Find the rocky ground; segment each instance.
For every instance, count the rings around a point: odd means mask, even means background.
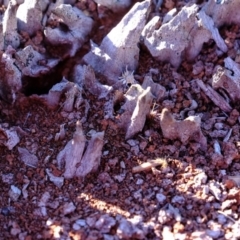
[[[72,68],[90,48],[88,40],[73,57],[66,57],[60,64],[52,75],[47,75],[49,79],[39,78],[34,82],[29,82],[29,78],[24,78],[23,87],[14,103],[8,103],[4,100],[0,100],[0,144],[1,157],[0,162],[1,195],[0,200],[0,239],[18,239],[22,240],[39,239],[103,239],[107,240],[124,239],[240,239],[240,191],[239,158],[240,145],[239,136],[240,132],[239,101],[233,101],[224,90],[217,90],[222,99],[212,97],[211,90],[202,89],[195,79],[201,79],[204,85],[209,87],[217,65],[223,66],[225,57],[229,56],[237,62],[240,31],[236,23],[219,28],[220,34],[228,48],[227,53],[219,54],[217,46],[213,40],[206,41],[197,57],[191,61],[183,60],[177,69],[167,62],[157,61],[141,44],[138,66],[133,74],[135,81],[142,85],[146,76],[150,76],[154,82],[165,88],[166,93],[160,100],[154,97],[142,131],[126,140],[124,130],[119,127],[118,120],[121,119],[123,100],[114,105],[114,118],[106,118],[105,113],[106,99],[100,99],[85,88],[82,95],[86,102],[70,112],[64,111],[64,102],[68,96],[62,96],[57,108],[52,108],[35,94],[45,93],[64,76],[67,79],[71,78]],[[76,130],[76,123],[78,119],[82,121],[83,132],[89,142],[94,133],[104,131],[104,143],[101,153],[101,161],[96,171],[84,177],[65,178],[64,169],[58,166],[58,155],[72,138]],[[126,14],[127,10],[114,13],[106,8],[100,9],[95,2],[88,0],[75,3],[78,8],[84,11],[97,22],[96,30],[90,36],[98,45],[106,35],[122,18]],[[203,145],[195,140],[200,137],[191,136],[184,142],[180,136],[166,137],[163,126],[163,111],[166,107],[172,114],[166,128],[173,122],[177,124],[190,116],[201,116],[200,130],[189,134],[197,135],[201,133],[206,141]],[[171,1],[165,0],[157,11],[153,9],[149,17],[158,16],[162,17],[175,6],[179,12],[188,1]],[[33,39],[21,32],[22,40],[21,47],[41,41],[42,32]],[[181,132],[185,126],[178,124],[174,131]],[[61,51],[51,46],[50,53]],[[18,143],[13,143],[17,135],[19,139]],[[129,82],[124,93],[131,87]],[[5,13],[5,6],[0,9]],[[49,84],[42,84],[43,79]],[[227,106],[224,112],[223,103]],[[205,1],[196,1],[200,4]]]

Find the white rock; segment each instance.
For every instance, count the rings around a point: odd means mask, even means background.
[[[212,81],[212,85],[214,89],[218,89],[221,88],[226,90],[232,100],[235,101],[240,100],[240,73],[240,65],[235,62],[229,57],[228,57],[224,59],[225,67],[225,68],[218,66],[216,68],[216,72],[213,76]]]
[[[208,185],[209,186],[209,190],[218,201],[222,200],[221,199],[222,194],[220,189],[220,185],[215,181],[211,181]]]
[[[240,2],[239,1],[225,0],[217,0],[219,1],[213,0],[208,0],[205,5],[204,3],[203,9],[206,13],[207,14],[212,17],[213,20],[215,25],[218,27],[222,26],[224,24],[240,24],[240,17],[238,13],[238,10],[240,6]],[[230,11],[232,13],[229,15]]]
[[[132,1],[130,0],[113,1],[111,1],[113,0],[93,0],[100,5],[104,6],[110,9],[114,12],[123,11],[123,10],[128,8],[131,4]]]
[[[217,28],[215,28],[213,20],[203,11],[199,11],[198,5],[194,4],[184,6],[179,13],[168,22],[164,24],[162,24],[160,28],[158,27],[160,22],[160,17],[156,16],[146,25],[142,33],[142,38],[143,36],[145,46],[147,47],[153,57],[161,61],[169,61],[174,67],[178,67],[184,58],[191,60],[197,56],[201,50],[203,43],[208,41],[211,38],[213,38],[218,46],[223,52],[227,51],[226,45],[220,35]]]
[[[63,206],[62,212],[64,216],[65,215],[66,215],[75,211],[76,207],[73,203],[74,202],[68,202],[70,203],[65,203]]]
[[[112,227],[115,226],[116,222],[116,220],[108,215],[106,214],[107,215],[103,215],[96,221],[95,225],[95,229],[96,228],[102,233],[109,233]]]
[[[22,78],[21,80],[22,75],[20,71],[15,64],[15,60],[13,57],[14,52],[15,54],[15,50],[10,46],[8,46],[4,53],[2,55],[0,67],[1,76],[0,96],[6,101],[11,102],[9,103],[14,103],[16,99],[16,94],[21,90],[22,86]]]
[[[12,128],[8,129],[10,130],[4,128],[0,126],[0,144],[5,146],[10,150],[12,150],[20,141],[19,137],[16,131]]]
[[[123,113],[120,117],[119,120],[118,125],[126,131],[125,139],[128,139],[132,137],[143,129],[146,120],[146,116],[149,114],[151,105],[152,103],[153,97],[150,91],[150,87],[149,87],[145,90],[138,84],[133,84],[129,89],[124,96],[126,100],[125,104],[122,107]]]
[[[45,1],[44,0],[38,1],[40,0],[24,0],[24,3],[21,4],[18,9],[16,15],[18,21],[17,22],[18,31],[23,31],[29,33],[29,35],[32,35],[36,33],[37,31],[42,29],[41,20],[42,22],[43,12],[43,5],[40,3]]]
[[[89,17],[85,15],[82,11],[77,8],[67,4],[59,4],[61,5],[56,4],[54,10],[53,8],[50,17],[50,19],[56,20],[61,23],[67,26],[67,31],[63,31],[60,26],[56,28],[46,27],[44,31],[44,34],[47,40],[50,44],[55,45],[61,46],[66,49],[65,53],[58,57],[64,58],[68,56],[72,57],[83,44],[87,40],[87,36],[92,29],[93,25],[93,20]]]
[[[86,142],[86,138],[83,132],[82,125],[79,120],[76,124],[76,130],[73,136],[73,139],[68,142],[65,147],[57,156],[58,167],[61,168],[64,164],[65,166],[64,178],[73,178],[75,175],[77,167],[76,167],[80,162],[81,161]]]
[[[80,164],[79,166],[76,170],[76,174],[74,174],[78,177],[84,177],[91,172],[93,172],[97,171],[98,167],[99,167],[102,154],[102,150],[104,143],[104,131],[102,132],[98,132],[92,135],[92,137],[84,154],[80,162]]]
[[[157,201],[161,204],[164,204],[162,203],[166,200],[166,196],[163,194],[161,193],[157,193],[159,194],[156,194]]]
[[[50,181],[54,183],[54,185],[55,185],[59,188],[61,188],[63,186],[64,182],[64,178],[62,177],[57,177],[52,174],[50,170],[51,169],[46,169],[46,172],[48,176]]]
[[[8,194],[10,195],[8,196],[12,199],[10,200],[17,201],[21,194],[21,190],[17,187],[13,185],[12,184]]]
[[[147,19],[149,10],[151,5],[149,0],[144,1],[136,3],[132,8],[123,18],[117,26],[113,28],[107,36],[103,40],[99,47],[92,42],[91,45],[91,51],[87,54],[83,58],[86,63],[92,66],[95,71],[104,75],[107,79],[109,85],[113,85],[118,81],[118,77],[122,74],[126,67],[131,71],[134,71],[138,65],[139,51],[138,45],[141,33],[143,29]]]
[[[183,204],[185,202],[185,198],[183,196],[179,196],[177,195],[173,197],[171,201],[173,203]]]
[[[18,151],[20,156],[20,160],[26,164],[28,166],[36,168],[38,164],[38,159],[36,155],[30,153],[27,149],[19,147],[18,146]]]

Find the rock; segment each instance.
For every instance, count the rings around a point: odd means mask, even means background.
[[[92,94],[98,97],[98,99],[105,98],[106,98],[109,93],[113,90],[112,87],[105,85],[104,85],[97,81],[94,71],[91,66],[88,66],[84,65],[83,67],[84,75],[83,73],[84,85],[85,89],[89,91]]]
[[[1,49],[1,51],[3,47],[5,51],[7,49],[9,45],[13,48],[16,49],[19,47],[20,43],[20,37],[17,31],[17,21],[16,14],[18,7],[17,3],[14,1],[10,1],[4,14],[3,20],[2,23],[2,29],[4,40],[3,44],[0,44]]]
[[[99,167],[102,153],[102,149],[104,144],[104,131],[102,132],[98,132],[92,135],[92,137],[84,154],[84,155],[81,160],[80,164],[76,171],[76,176],[79,177],[85,177],[88,173],[93,172],[95,172],[98,168]]]
[[[75,211],[76,207],[73,202],[68,202],[64,204],[63,207],[62,211],[63,215],[66,215]]]
[[[42,54],[41,54],[33,49],[33,47],[29,45],[23,49],[15,53],[15,63],[18,68],[21,72],[23,76],[38,77],[45,74],[49,73],[59,62],[59,59],[53,59],[47,58]]]
[[[207,145],[207,141],[201,130],[201,120],[199,116],[191,116],[187,118],[182,121],[178,121],[174,119],[171,113],[168,109],[164,108],[162,111],[160,120],[160,124],[162,131],[164,137],[171,140],[180,139],[182,143],[186,144],[188,141],[193,140],[200,144],[200,146],[202,150],[206,150]]]
[[[237,10],[240,6],[240,2],[239,1],[235,1],[229,0],[231,1],[221,0],[217,0],[219,1],[214,0],[210,0],[204,4],[203,9],[206,13],[208,15],[213,19],[214,23],[217,27],[219,27],[225,24],[240,24],[240,17]],[[229,12],[231,12],[231,15],[229,15]]]
[[[12,184],[8,194],[10,195],[8,196],[12,199],[10,200],[17,201],[21,194],[21,190],[17,187],[13,185]]]
[[[20,141],[20,140],[17,133],[14,129],[15,128],[10,128],[9,130],[4,128],[1,125],[0,127],[0,145],[6,146],[9,150],[12,150]]]
[[[145,90],[138,84],[133,84],[129,89],[124,96],[126,100],[125,104],[121,107],[121,111],[123,112],[119,119],[118,125],[126,131],[125,139],[128,139],[133,137],[136,133],[140,132],[143,128],[146,120],[146,116],[150,113],[150,108],[152,103],[153,97],[150,91],[150,87],[149,87]]]
[[[64,53],[58,56],[62,58],[70,57],[74,56],[77,51],[83,44],[87,39],[88,34],[91,32],[93,25],[93,20],[89,17],[85,15],[82,11],[77,8],[67,4],[57,4],[50,15],[50,19],[59,21],[59,26],[55,28],[50,27],[46,27],[44,31],[45,36],[47,41],[52,45],[57,45],[63,49],[60,50]]]
[[[159,29],[160,21],[160,17],[156,16],[146,25],[142,33],[143,42],[153,57],[161,61],[169,61],[174,67],[178,67],[183,59],[192,60],[198,55],[202,48],[203,43],[208,41],[210,38],[214,39],[217,45],[223,52],[227,52],[227,47],[220,35],[217,28],[215,28],[213,20],[203,11],[199,11],[198,5],[194,4],[188,4],[182,8],[180,12],[168,22],[161,25]]]
[[[130,0],[113,1],[111,0],[93,0],[98,4],[104,6],[110,9],[114,12],[116,12],[123,11],[123,10],[128,8],[131,4],[132,1]]]
[[[79,120],[76,124],[76,130],[73,136],[73,139],[69,141],[65,147],[57,156],[58,167],[61,169],[64,164],[65,166],[64,178],[72,178],[75,176],[77,164],[79,164],[82,158],[82,157],[86,142],[86,138],[83,132],[82,126]]]
[[[117,236],[121,239],[131,239],[132,236],[134,232],[133,226],[132,225],[130,221],[129,223],[129,221],[125,219],[121,219],[121,220],[117,229],[117,233],[116,231]]]
[[[214,89],[218,89],[221,88],[225,90],[229,95],[231,99],[235,102],[239,100],[240,100],[240,65],[235,62],[229,57],[228,57],[224,59],[225,67],[225,68],[218,66],[216,68],[216,72],[213,76],[212,81],[212,85]]]
[[[166,196],[161,193],[157,193],[159,194],[156,194],[157,201],[161,204],[164,204],[162,203],[166,200]]]
[[[92,66],[95,71],[103,75],[108,79],[107,84],[111,85],[115,84],[118,80],[118,78],[123,72],[126,67],[131,71],[134,71],[138,65],[139,51],[138,45],[141,33],[143,29],[147,19],[150,8],[150,0],[147,0],[142,2],[136,3],[128,13],[124,17],[117,26],[113,28],[110,32],[103,40],[99,47],[92,42],[91,45],[91,51],[85,55],[83,59],[87,64]]]
[[[222,194],[220,189],[220,185],[215,181],[213,180],[207,185],[209,186],[209,190],[213,195],[216,199],[216,200],[221,201]]]
[[[97,220],[95,224],[95,228],[99,230],[102,233],[109,233],[112,227],[115,226],[116,222],[116,220],[108,215],[106,214],[104,215],[103,215]]]
[[[65,99],[62,110],[66,112],[72,112],[74,108],[78,109],[82,103],[83,101],[82,95],[82,91],[80,87],[77,84],[70,82],[64,78],[61,82],[56,84],[50,89],[48,94],[37,97],[35,98],[41,99],[51,108],[55,109],[59,104],[61,98],[65,93]]]
[[[23,162],[28,166],[36,168],[38,164],[38,159],[36,155],[30,153],[27,149],[19,147],[18,148],[19,156],[21,161]]]
[[[49,169],[46,169],[46,172],[48,176],[50,181],[54,183],[54,185],[55,185],[59,188],[61,188],[63,186],[64,182],[64,178],[62,177],[57,177],[53,175]]]
[[[203,81],[199,79],[197,79],[195,80],[197,84],[200,88],[214,103],[217,106],[222,110],[226,112],[230,112],[232,111],[232,107],[229,104],[224,98],[208,85],[203,83]]]
[[[35,34],[38,30],[42,30],[42,26],[41,24],[43,16],[44,6],[43,2],[46,2],[46,0],[24,0],[24,2],[19,6],[16,14],[18,31],[22,31],[26,32],[31,36]]]
[[[6,101],[12,103],[14,103],[16,99],[16,94],[21,90],[22,86],[22,81],[21,79],[22,75],[20,71],[15,64],[15,59],[13,58],[13,54],[15,54],[15,50],[10,46],[9,45],[3,54],[2,53],[0,68],[0,76],[1,80],[0,85],[0,96]]]
[[[161,100],[165,95],[166,91],[165,87],[161,86],[160,84],[154,83],[151,77],[150,76],[146,76],[145,75],[144,80],[142,84],[142,88],[144,89],[148,89],[146,88],[149,87],[151,88],[151,92],[154,97],[155,97],[157,101]]]

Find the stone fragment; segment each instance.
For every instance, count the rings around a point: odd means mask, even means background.
[[[221,201],[222,194],[221,192],[219,183],[215,181],[210,181],[209,185],[208,183],[209,189],[209,190],[213,195],[216,199],[216,200]]]
[[[36,155],[32,154],[25,148],[18,147],[19,156],[21,161],[23,162],[28,166],[36,168],[38,164],[38,159]]]
[[[153,97],[150,91],[150,87],[149,87],[145,90],[138,84],[133,84],[129,89],[124,96],[125,100],[126,100],[125,104],[121,107],[120,111],[123,112],[120,116],[119,120],[118,125],[126,131],[125,139],[128,139],[133,137],[136,133],[140,132],[143,128],[146,120],[146,116],[150,113],[150,108],[152,103]]]
[[[98,132],[92,135],[91,139],[88,144],[88,146],[82,158],[79,166],[76,171],[76,176],[79,177],[85,177],[88,173],[93,172],[95,172],[98,168],[99,167],[102,153],[102,149],[104,144],[104,131],[102,132]]]
[[[174,67],[178,67],[183,59],[192,60],[198,55],[202,48],[203,43],[208,41],[210,38],[214,39],[217,45],[223,52],[227,52],[227,47],[220,35],[217,28],[215,28],[213,20],[203,11],[199,11],[198,5],[194,4],[190,5],[188,4],[182,8],[180,12],[167,23],[162,24],[159,29],[160,21],[160,17],[156,16],[146,25],[142,33],[144,44],[148,49],[153,57],[161,61],[169,61]]]
[[[64,126],[65,126],[65,124],[61,124],[60,127],[60,129],[58,133],[56,133],[55,137],[55,141],[63,140],[64,139],[66,134]]]
[[[38,30],[42,30],[42,26],[41,24],[43,16],[43,13],[45,5],[46,0],[24,0],[24,2],[23,3],[19,5],[16,15],[17,19],[17,23],[18,31],[22,31],[26,32],[31,36],[35,34]]]
[[[116,231],[117,236],[121,239],[131,239],[133,234],[134,234],[134,230],[133,226],[130,221],[129,221],[125,219],[121,219],[121,220],[117,229],[117,233]]]
[[[20,140],[17,133],[14,129],[15,128],[10,128],[9,130],[4,128],[1,125],[0,127],[0,145],[6,146],[9,150],[12,150],[20,141]]]
[[[59,23],[58,27],[54,28],[50,27],[45,27],[44,34],[48,42],[53,45],[57,45],[62,47],[61,51],[64,49],[66,49],[64,54],[58,57],[64,58],[70,56],[70,57],[74,56],[77,51],[83,44],[87,39],[88,34],[91,32],[93,25],[93,20],[89,17],[85,15],[82,11],[77,8],[67,4],[60,4],[55,7],[52,11],[51,16],[50,14],[50,19],[57,21]]]
[[[107,85],[104,85],[102,84],[96,79],[94,71],[91,66],[88,66],[84,65],[83,67],[84,75],[83,73],[84,84],[84,88],[90,92],[92,94],[98,97],[98,99],[106,98],[109,93],[113,90],[113,88]]]
[[[207,145],[207,141],[201,130],[201,120],[199,116],[191,116],[187,118],[182,121],[178,121],[174,119],[171,113],[168,109],[164,108],[162,111],[160,120],[160,124],[162,131],[164,137],[171,140],[180,139],[182,143],[186,144],[188,141],[193,140],[200,144],[200,148],[204,150],[206,150]]]
[[[104,214],[106,215],[99,216],[101,217],[97,220],[95,224],[95,228],[99,230],[102,233],[109,233],[112,227],[115,226],[116,222],[116,220],[112,217],[108,216],[110,215]]]
[[[47,192],[44,192],[38,204],[39,210],[40,210],[40,214],[43,216],[47,216],[47,210],[46,206],[50,198],[50,193],[46,191]]]
[[[78,109],[82,103],[83,101],[82,94],[82,90],[78,85],[63,78],[61,82],[56,84],[50,89],[48,94],[38,97],[41,99],[46,103],[49,107],[54,109],[59,106],[59,103],[64,93],[65,95],[65,100],[63,104],[63,108],[62,110],[66,112],[72,112],[74,108]]]
[[[160,193],[159,193],[157,194],[156,195],[157,201],[161,204],[163,204],[166,199],[166,196],[164,194]]]
[[[139,54],[139,50],[138,45],[141,33],[145,25],[151,5],[149,0],[144,0],[146,1],[136,3],[128,13],[124,17],[117,26],[113,28],[110,32],[103,40],[99,47],[92,42],[91,45],[91,51],[85,55],[83,59],[87,64],[92,66],[95,71],[105,76],[109,85],[113,85],[118,81],[118,77],[122,74],[126,67],[131,71],[135,70],[138,64]]]
[[[66,215],[75,211],[76,207],[73,202],[68,202],[63,205],[63,210],[62,208],[63,215]]]
[[[226,112],[230,112],[232,111],[232,107],[229,104],[224,98],[208,85],[204,84],[202,80],[198,79],[195,80],[197,84],[206,95],[212,100],[215,105],[219,107],[222,111]]]
[[[240,17],[238,13],[238,10],[240,6],[240,2],[239,1],[227,0],[208,0],[205,5],[204,3],[203,9],[206,13],[208,15],[213,19],[214,23],[217,27],[219,27],[225,24],[235,24],[239,25],[240,23]],[[228,13],[232,12],[231,13],[231,14]]]
[[[96,3],[102,6],[104,6],[110,9],[114,12],[117,12],[122,11],[126,9],[130,6],[132,1],[130,0],[123,0],[119,1],[113,0],[115,1],[109,0],[94,0]]]
[[[77,163],[78,164],[79,164],[82,158],[83,152],[85,148],[86,140],[86,138],[83,132],[82,126],[80,122],[79,120],[76,124],[76,130],[73,136],[73,139],[69,141],[65,147],[57,156],[58,167],[61,169],[65,164],[65,168],[64,177],[67,178],[72,178],[75,176]]]
[[[17,3],[13,0],[10,0],[4,15],[2,23],[2,29],[4,41],[2,46],[2,43],[1,46],[1,51],[3,46],[4,50],[8,49],[9,44],[12,48],[16,49],[19,47],[20,43],[20,37],[17,31],[17,21],[16,14],[18,7]]]
[[[17,201],[21,194],[21,190],[17,187],[13,185],[12,184],[8,194],[10,195],[8,196],[12,199],[10,200]]]
[[[148,89],[146,88],[149,87],[151,88],[151,92],[154,97],[155,97],[157,101],[161,100],[165,95],[166,91],[165,87],[164,87],[157,83],[153,82],[152,78],[150,76],[146,76],[145,75],[144,80],[142,84],[142,88],[144,89]]]
[[[22,86],[22,81],[21,79],[22,75],[20,71],[15,64],[15,60],[13,57],[14,53],[15,55],[15,50],[10,46],[9,45],[3,54],[2,53],[0,68],[0,76],[1,80],[0,85],[0,96],[6,101],[11,102],[9,103],[14,103],[16,99],[16,94],[21,90]]]
[[[15,63],[18,68],[21,72],[23,76],[38,77],[45,74],[49,73],[59,62],[59,59],[53,59],[47,58],[42,54],[38,53],[40,52],[35,51],[31,45],[29,45],[23,49],[16,52],[15,55]]]
[[[228,93],[231,99],[235,102],[240,99],[240,65],[235,62],[229,57],[228,57],[224,59],[225,67],[225,68],[218,66],[216,68],[216,72],[213,76],[212,83],[213,88],[216,89],[222,88],[223,89]]]
[[[49,169],[46,169],[46,172],[48,176],[50,181],[54,183],[54,185],[55,185],[59,188],[61,188],[63,186],[64,182],[64,178],[62,177],[58,177],[53,175]]]

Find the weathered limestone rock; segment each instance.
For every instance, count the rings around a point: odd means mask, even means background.
[[[18,31],[22,31],[26,32],[31,36],[35,34],[38,30],[42,30],[42,26],[41,23],[42,21],[44,8],[46,0],[24,0],[24,3],[21,4],[18,9],[16,14]]]
[[[7,129],[1,126],[0,127],[0,145],[4,145],[5,146],[10,150],[12,150],[20,141],[20,140],[17,133],[13,128]]]
[[[62,168],[65,163],[65,168],[64,177],[67,178],[73,178],[75,175],[76,171],[76,167],[80,162],[85,148],[86,140],[85,136],[83,132],[81,123],[78,121],[76,124],[76,130],[73,136],[73,139],[69,141],[63,150],[59,153],[57,157],[58,167]]]
[[[118,123],[120,127],[124,129],[126,131],[126,135],[125,138],[128,139],[132,137],[143,129],[146,120],[146,116],[150,113],[150,109],[152,102],[153,98],[150,87],[147,87],[146,90],[142,88],[139,84],[133,84],[129,89],[124,96],[125,100],[126,100],[125,104],[121,107],[120,113],[121,111],[123,112],[120,118]]]
[[[95,172],[98,168],[99,167],[102,153],[102,149],[104,144],[104,131],[102,132],[98,132],[92,135],[92,137],[90,141],[82,159],[81,160],[80,165],[77,169],[76,172],[76,176],[79,177],[84,177],[91,172]]]
[[[204,93],[205,94],[212,100],[214,104],[224,111],[227,112],[231,112],[232,110],[232,108],[226,100],[210,86],[206,84],[204,84],[202,80],[198,79],[195,80],[197,84],[201,89]]]
[[[175,120],[171,113],[168,109],[164,108],[162,111],[160,120],[160,124],[162,131],[164,137],[172,140],[179,139],[182,143],[186,144],[188,141],[193,140],[200,144],[200,146],[202,150],[206,150],[207,145],[207,141],[201,130],[201,120],[199,116],[191,116],[187,118],[182,121],[179,121]]]
[[[98,4],[104,6],[110,9],[114,12],[122,11],[122,10],[126,9],[130,6],[132,1],[130,0],[119,0],[121,1],[115,0],[93,0]]]
[[[62,58],[69,56],[71,57],[75,55],[76,51],[80,48],[87,39],[87,35],[91,32],[93,25],[93,20],[89,17],[85,15],[82,11],[77,8],[67,4],[60,4],[59,6],[57,5],[55,9],[52,10],[52,14],[50,15],[50,19],[58,20],[59,26],[56,28],[46,27],[44,31],[45,36],[48,42],[53,45],[59,45],[65,48],[67,47],[68,50]]]
[[[0,85],[0,96],[6,101],[11,102],[9,103],[14,103],[16,99],[16,94],[21,90],[22,86],[22,81],[21,79],[22,75],[20,71],[16,66],[15,63],[15,59],[13,58],[13,54],[15,54],[15,50],[10,46],[8,46],[8,47],[4,53],[2,54],[0,68],[0,80],[1,78]]]
[[[174,67],[178,67],[184,58],[191,60],[197,56],[201,50],[203,43],[208,41],[210,38],[214,39],[217,45],[223,52],[227,52],[227,47],[220,35],[217,28],[215,28],[213,20],[202,11],[199,12],[199,7],[195,4],[191,5],[188,5],[182,8],[180,12],[168,22],[164,24],[159,28],[160,22],[160,18],[156,16],[146,25],[142,33],[144,44],[148,49],[153,57],[161,61],[169,61]]]
[[[212,18],[214,22],[217,27],[221,26],[225,24],[240,24],[240,17],[239,13],[240,3],[239,1],[231,0],[210,0],[208,1],[207,1],[203,8],[203,9],[206,13],[208,15]]]
[[[150,76],[146,76],[145,75],[144,80],[142,84],[142,88],[147,89],[148,85],[151,89],[151,92],[156,99],[158,101],[164,97],[166,92],[166,91],[165,87],[164,87],[157,83],[153,82],[152,78]]]
[[[84,56],[83,60],[89,65],[91,65],[96,72],[100,73],[106,77],[109,85],[112,85],[118,81],[118,78],[127,67],[131,71],[135,70],[138,64],[139,52],[138,45],[141,33],[145,25],[148,15],[150,8],[150,0],[145,1],[140,3],[136,3],[132,8],[123,18],[117,26],[111,30],[111,31],[103,40],[99,47],[92,42],[90,47],[92,48],[90,52]]]
[[[16,14],[18,7],[17,3],[14,1],[9,1],[8,7],[7,8],[4,14],[2,28],[4,40],[4,45],[3,47],[5,51],[9,45],[16,49],[19,47],[20,43],[20,37],[17,31],[17,21]]]
[[[47,73],[52,69],[59,63],[59,59],[48,59],[42,54],[41,54],[33,49],[33,47],[29,45],[23,49],[17,52],[16,51],[15,57],[16,61],[16,65],[21,71],[24,76],[37,77],[43,75]]]
[[[213,88],[216,89],[222,88],[223,89],[228,93],[230,97],[234,102],[238,100],[240,100],[240,66],[229,57],[228,57],[224,59],[225,67],[225,68],[218,66],[216,68],[216,72],[213,76],[212,83]]]
[[[26,164],[28,166],[36,168],[38,164],[38,160],[37,156],[31,153],[26,149],[24,148],[18,147],[19,157],[20,155],[20,160]]]

